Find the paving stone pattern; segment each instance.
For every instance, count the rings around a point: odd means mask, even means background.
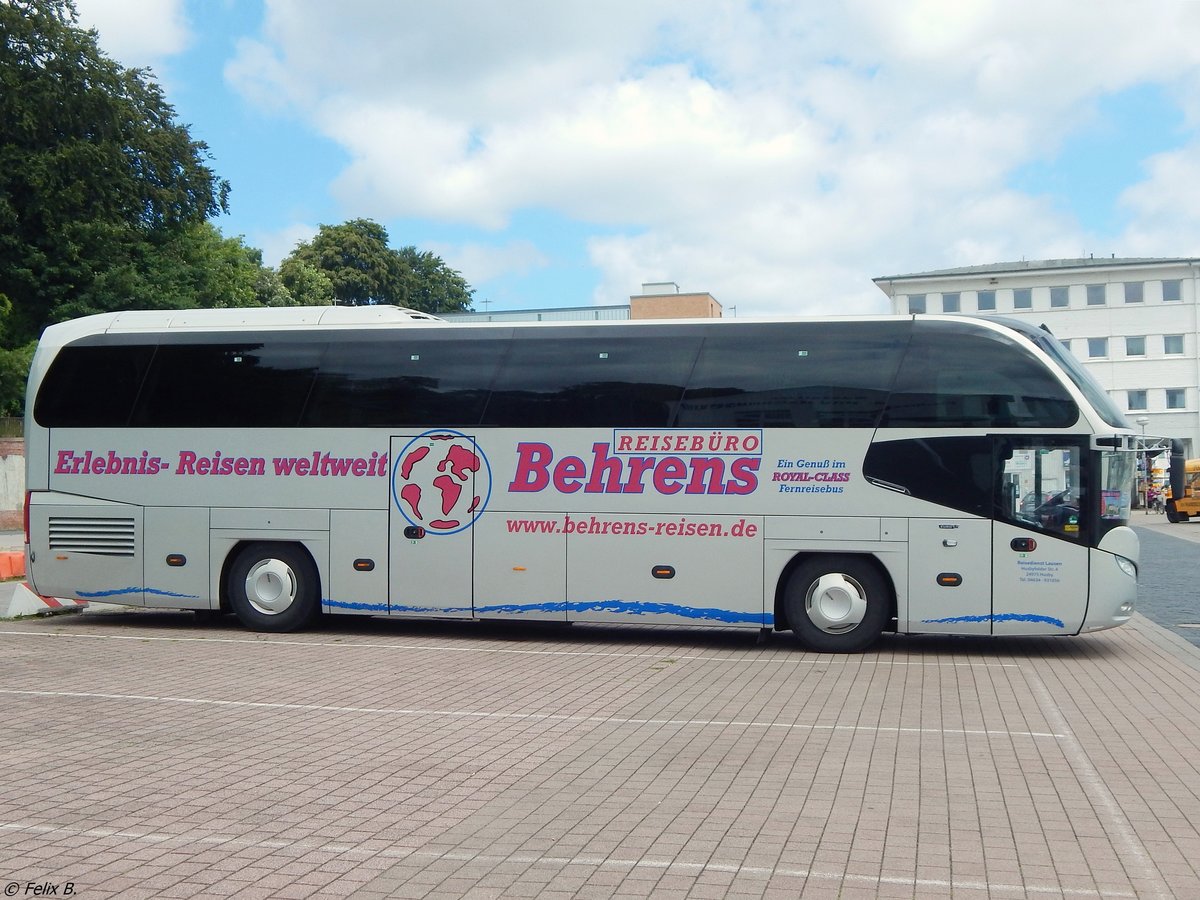
[[[1149,526],[1135,511],[1133,520],[1141,542],[1138,607],[1143,614],[1196,646],[1200,646],[1200,520],[1172,525],[1166,522],[1165,516],[1151,516]]]
[[[200,628],[186,612],[89,613],[63,618],[0,623],[0,718],[5,769],[0,794],[0,882],[67,884],[84,898],[299,897],[1177,897],[1200,896],[1200,650],[1140,616],[1128,627],[1083,638],[1001,640],[891,637],[863,656],[823,656],[799,651],[784,634],[757,645],[754,633],[599,626],[546,627],[342,620],[296,636],[255,636],[228,622]]]

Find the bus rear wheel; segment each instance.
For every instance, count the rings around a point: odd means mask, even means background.
[[[254,630],[268,632],[288,632],[304,627],[316,614],[319,607],[319,577],[315,564],[305,550],[292,544],[261,542],[247,545],[239,553],[227,572],[226,589],[230,606],[244,626]]]
[[[803,563],[792,572],[785,589],[784,605],[789,625],[799,642],[807,649],[820,652],[852,653],[864,651],[879,638],[889,618],[891,597],[886,581],[874,566],[858,557],[842,555],[817,557]]]

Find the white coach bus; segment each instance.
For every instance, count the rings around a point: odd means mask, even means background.
[[[729,626],[793,631],[804,648],[860,652],[883,632],[1070,636],[1127,622],[1135,607],[1138,541],[1128,522],[1135,465],[1134,434],[1107,396],[1047,332],[1000,320],[929,316],[813,320],[457,325],[398,308],[324,308],[118,312],[48,327],[33,362],[27,398],[27,572],[40,594],[149,607],[233,613],[250,629],[297,630],[320,613]]]

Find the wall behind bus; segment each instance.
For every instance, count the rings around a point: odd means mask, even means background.
[[[25,458],[23,437],[2,437],[0,441],[0,531],[14,531],[23,529],[23,509],[25,489]]]

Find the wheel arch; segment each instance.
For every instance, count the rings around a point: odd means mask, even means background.
[[[232,613],[233,609],[229,596],[228,587],[230,570],[246,548],[256,545],[273,545],[290,547],[306,555],[313,564],[317,580],[318,606],[318,615],[325,604],[320,600],[324,596],[323,587],[327,574],[320,555],[314,553],[304,540],[275,537],[268,538],[255,537],[238,539],[229,546],[223,558],[218,583],[218,594],[221,612]]]
[[[875,553],[834,550],[808,550],[794,553],[780,573],[775,585],[774,600],[774,626],[777,631],[791,630],[791,626],[787,615],[785,599],[787,587],[795,571],[809,561],[827,557],[852,557],[869,565],[876,571],[887,587],[889,608],[888,613],[888,620],[894,627],[898,617],[898,598],[899,594],[893,574]]]

